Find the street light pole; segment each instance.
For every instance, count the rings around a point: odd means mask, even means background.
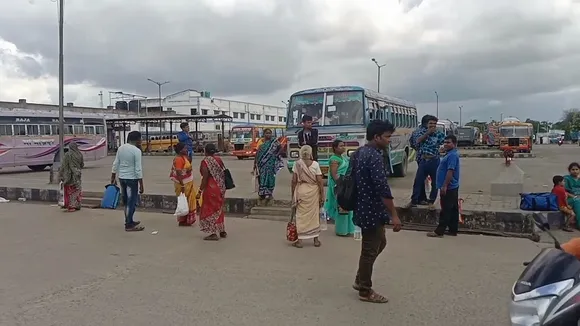
[[[59,8],[59,15],[58,19],[59,31],[59,96],[59,147],[58,160],[55,159],[51,168],[49,177],[50,177],[49,183],[59,183],[60,180],[57,180],[56,177],[61,166],[61,163],[64,156],[64,54],[63,56],[64,48],[64,0],[58,0]]]
[[[381,68],[385,66],[386,66],[386,64],[380,65],[375,58],[372,58],[371,61],[374,62],[378,69],[377,72],[377,92],[380,92],[380,86],[381,72]]]
[[[459,125],[461,128],[462,124],[462,110],[463,106],[461,105],[457,108],[459,108]]]
[[[436,115],[438,119],[439,117],[439,111],[438,104],[439,98],[438,93],[439,92],[435,91],[434,92],[436,96]]]
[[[158,87],[159,105],[161,112],[162,110],[162,97],[161,99],[162,93],[162,86],[166,84],[170,83],[170,81],[160,82],[147,78],[147,80],[157,85]]]

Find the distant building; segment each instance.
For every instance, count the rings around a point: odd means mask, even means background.
[[[261,104],[218,98],[213,98],[209,92],[189,89],[166,96],[161,102],[163,111],[172,110],[178,115],[216,115],[223,114],[233,117],[233,122],[224,124],[225,133],[227,137],[229,131],[233,125],[242,124],[273,125],[286,126],[287,111],[286,107]],[[198,123],[198,131],[205,132],[221,132],[221,123],[208,122],[206,123]],[[155,111],[159,111],[159,98],[154,99],[140,100],[142,115],[144,109]],[[171,129],[175,131],[179,131],[179,123],[174,123]],[[169,122],[162,126],[167,131],[170,129]],[[193,122],[190,126],[192,131],[195,127]],[[144,126],[139,126],[142,131]]]

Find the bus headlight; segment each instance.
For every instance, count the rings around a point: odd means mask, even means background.
[[[298,151],[291,151],[290,156],[292,158],[298,158],[299,156],[299,155]]]
[[[347,152],[347,156],[350,157],[352,153],[353,153],[357,150],[348,150]]]

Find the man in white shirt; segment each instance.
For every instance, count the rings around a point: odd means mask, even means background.
[[[141,134],[139,131],[131,131],[127,137],[127,143],[118,148],[115,159],[113,163],[111,179],[111,184],[115,184],[118,176],[123,202],[125,206],[125,231],[143,231],[144,227],[139,225],[141,221],[135,221],[133,218],[136,208],[138,200],[138,196],[144,192],[142,165]]]

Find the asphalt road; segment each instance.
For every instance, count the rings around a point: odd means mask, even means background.
[[[172,215],[138,212],[147,232],[127,233],[122,230],[122,211],[86,210],[76,213],[62,213],[55,207],[16,202],[0,204],[0,326],[118,326],[212,325],[273,325],[286,326],[307,325],[350,326],[354,325],[509,326],[507,308],[511,286],[522,270],[522,262],[531,258],[539,251],[539,245],[527,240],[464,235],[456,238],[431,239],[418,232],[388,233],[389,243],[385,253],[379,257],[375,266],[374,287],[390,297],[387,305],[361,303],[351,288],[361,242],[333,236],[331,229],[321,236],[322,247],[292,248],[285,243],[285,223],[227,218],[228,239],[217,242],[204,242],[196,228],[178,228]]]
[[[580,161],[580,147],[575,145],[544,145],[533,148],[537,158],[516,159],[515,163],[526,173],[525,186],[526,191],[547,191],[551,186],[552,175],[565,173],[567,165],[573,161]],[[503,159],[495,158],[463,158],[461,173],[461,194],[490,194],[490,182],[498,176],[503,166]],[[164,194],[173,192],[173,184],[168,178],[172,157],[166,156],[157,157],[149,156],[144,158],[146,193]],[[52,187],[47,184],[49,178],[49,171],[32,172],[25,167],[20,168],[8,168],[0,170],[0,185],[40,188]],[[237,187],[227,193],[229,197],[254,197],[252,179],[250,173],[254,160],[246,160],[240,161],[233,157],[224,157],[225,163],[233,174]],[[87,163],[87,167],[83,172],[83,188],[87,191],[101,191],[110,178],[110,170],[113,157],[108,157],[100,161]],[[289,199],[291,174],[284,168],[277,177],[277,185],[274,196],[280,199]],[[409,175],[404,178],[390,178],[390,184],[394,190],[411,190],[416,166],[413,162],[409,167]],[[194,161],[195,167],[199,164],[200,156],[195,156]]]

